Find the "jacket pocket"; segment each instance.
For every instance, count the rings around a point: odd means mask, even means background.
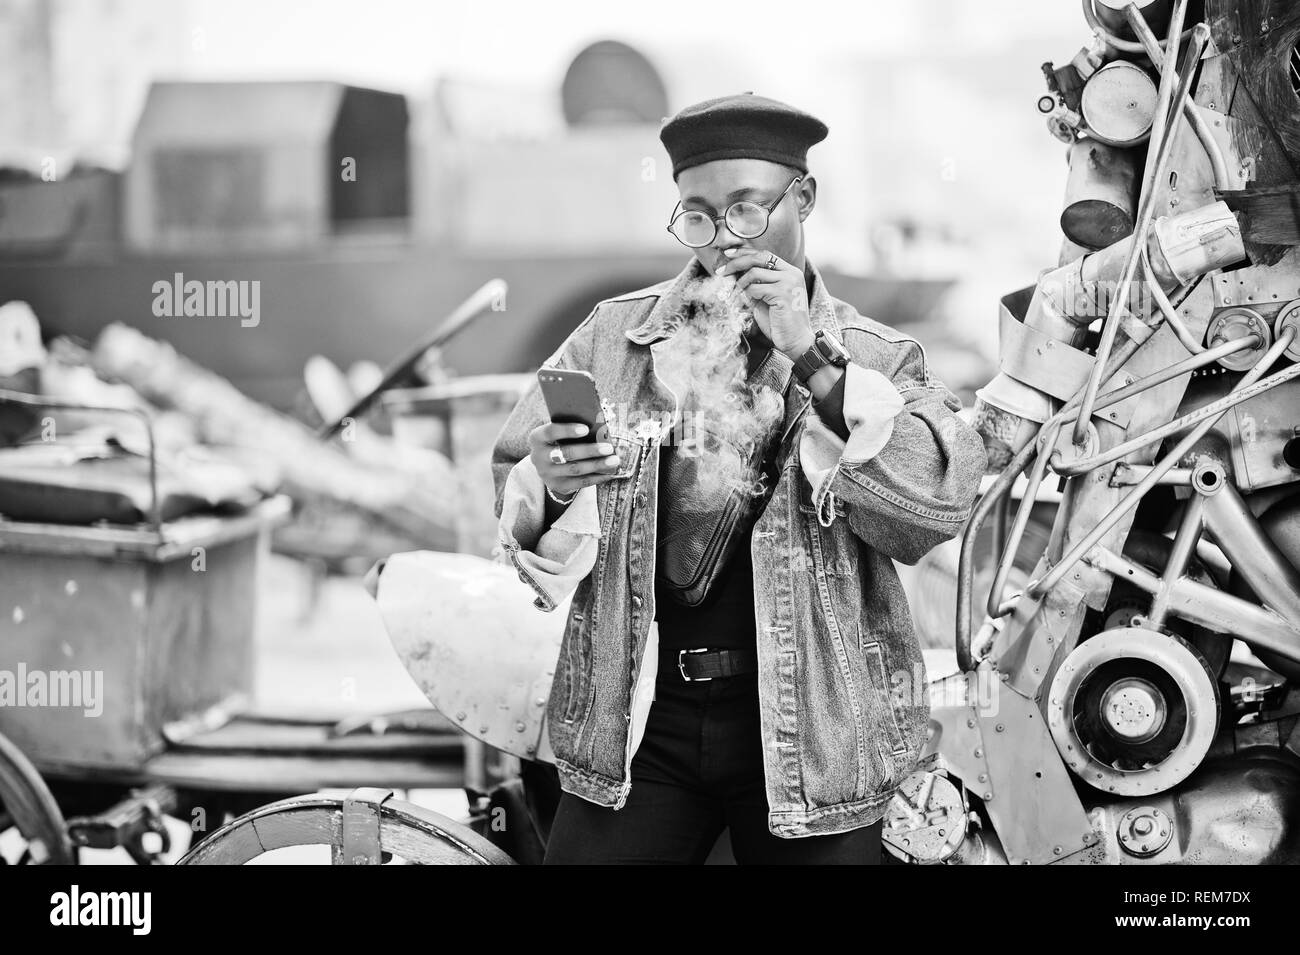
[[[859,640],[868,676],[868,681],[879,715],[879,722],[885,745],[883,749],[895,756],[906,754],[907,743],[903,728],[906,722],[906,714],[899,696],[901,689],[907,686],[906,674],[900,681],[891,665],[891,657],[882,643],[875,640],[868,640],[865,630],[859,629]]]
[[[563,720],[571,724],[585,708],[591,676],[591,663],[589,611],[577,605],[576,600],[570,615],[570,624],[564,642],[562,657],[564,684],[566,691],[563,713]]]

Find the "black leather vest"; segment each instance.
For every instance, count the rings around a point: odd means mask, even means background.
[[[684,606],[695,607],[705,600],[741,541],[746,541],[775,486],[780,466],[774,459],[785,422],[779,420],[769,431],[762,444],[749,450],[747,461],[765,475],[763,495],[746,494],[739,489],[706,485],[696,481],[699,458],[664,448],[659,503],[661,516],[656,558],[657,588]],[[750,350],[749,384],[755,388],[766,385],[785,398],[792,376],[789,366],[772,360],[772,349],[766,338],[749,338]]]

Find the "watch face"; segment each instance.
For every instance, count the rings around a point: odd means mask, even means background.
[[[850,356],[836,338],[823,330],[819,330],[814,340],[818,352],[827,363],[841,365],[847,362]]]

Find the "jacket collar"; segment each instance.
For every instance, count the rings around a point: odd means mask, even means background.
[[[667,291],[660,295],[646,319],[636,327],[623,332],[629,339],[637,344],[648,345],[670,337],[680,325],[684,313],[680,306],[684,292],[689,282],[706,277],[705,267],[693,256],[686,266],[671,283]],[[818,270],[811,262],[806,260],[806,267],[812,276],[812,293],[809,300],[809,314],[812,330],[824,329],[833,333],[838,331],[833,301]]]

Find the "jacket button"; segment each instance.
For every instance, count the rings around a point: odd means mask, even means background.
[[[643,602],[641,597],[637,595],[633,595],[631,599],[632,605],[636,608],[640,608]]]

